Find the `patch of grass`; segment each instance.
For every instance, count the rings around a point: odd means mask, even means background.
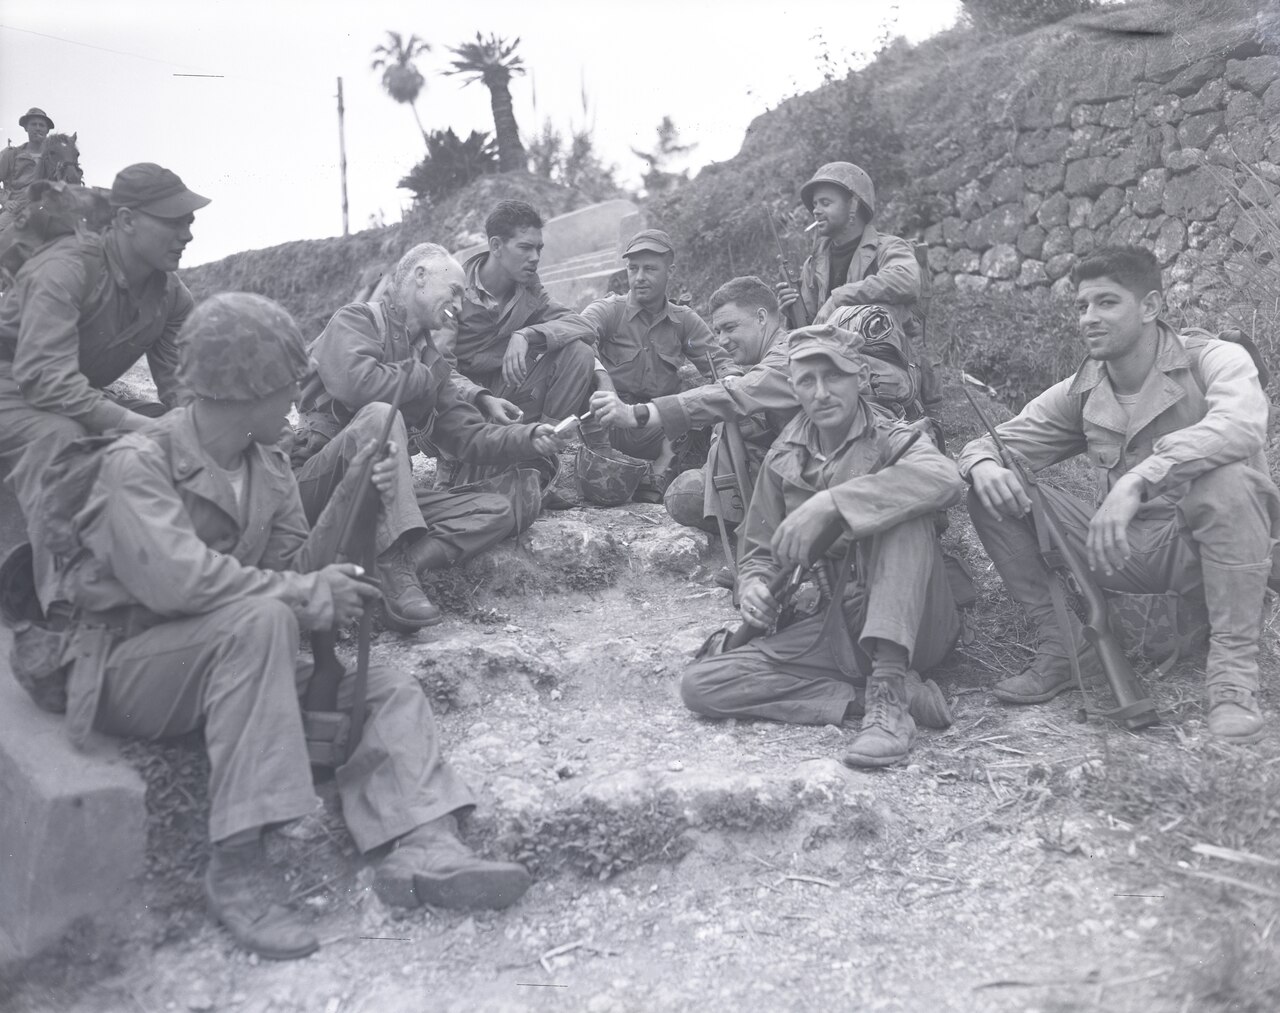
[[[565,868],[601,881],[647,861],[676,861],[688,853],[693,843],[685,836],[690,823],[672,793],[666,792],[640,805],[614,807],[596,799],[586,799],[572,810],[556,812],[529,820],[515,818],[497,844],[513,859],[527,866],[536,875],[550,875]]]

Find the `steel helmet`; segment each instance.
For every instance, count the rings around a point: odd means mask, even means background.
[[[817,170],[813,177],[802,186],[800,193],[802,201],[811,212],[813,208],[813,191],[819,185],[824,183],[838,186],[866,205],[872,215],[876,212],[876,203],[874,185],[868,174],[858,166],[849,162],[832,162],[824,165]]]
[[[232,292],[215,295],[195,307],[179,332],[180,357],[179,380],[186,393],[217,400],[251,400],[263,398],[302,378],[308,366],[304,338],[289,313],[277,303],[254,293]]]
[[[612,448],[594,448],[582,443],[579,448],[576,463],[577,478],[583,497],[587,502],[602,506],[616,506],[628,502],[634,494],[641,480],[650,467],[648,462],[622,453]]]

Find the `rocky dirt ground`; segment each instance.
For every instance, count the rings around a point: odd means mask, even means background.
[[[325,945],[307,961],[275,964],[247,956],[205,914],[197,885],[203,868],[204,764],[198,741],[128,748],[149,782],[149,875],[114,927],[84,925],[46,956],[0,979],[0,1008],[11,1013],[196,1010],[242,1013],[417,1013],[421,1011],[654,1010],[1167,1011],[1280,1009],[1276,937],[1280,819],[1280,725],[1254,748],[1226,748],[1207,741],[1199,700],[1204,655],[1187,659],[1153,689],[1168,722],[1138,734],[1077,718],[1078,694],[1027,710],[999,706],[987,688],[1029,656],[1027,631],[988,570],[960,507],[945,540],[976,566],[982,596],[967,618],[976,638],[959,646],[938,674],[957,719],[947,732],[923,731],[908,764],[879,772],[850,771],[838,762],[852,729],[700,720],[683,709],[677,692],[680,670],[708,632],[734,617],[728,595],[710,580],[721,559],[714,538],[674,526],[658,506],[633,505],[619,510],[577,509],[545,515],[523,538],[435,584],[447,622],[410,640],[380,633],[374,655],[412,669],[435,705],[448,756],[482,797],[466,836],[479,850],[528,862],[538,882],[514,909],[471,916],[427,909],[398,915],[372,895],[370,865],[355,855],[328,785],[317,786],[328,807],[306,841],[272,834],[271,852]],[[1278,667],[1268,636],[1266,670]]]

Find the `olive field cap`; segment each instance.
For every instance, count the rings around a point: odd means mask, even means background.
[[[634,254],[647,251],[661,254],[674,255],[674,245],[666,232],[656,229],[646,229],[639,232],[629,240],[624,249],[622,254],[624,258]]]
[[[181,350],[179,386],[193,394],[215,400],[260,400],[302,379],[308,365],[305,340],[290,314],[278,303],[259,295],[241,292],[216,294],[198,305],[188,317],[177,337]]]
[[[20,127],[25,128],[30,119],[38,117],[44,119],[51,131],[54,127],[54,122],[45,111],[37,107],[32,107],[18,121]]]
[[[814,202],[814,190],[821,184],[834,185],[843,189],[867,206],[870,212],[874,214],[876,205],[874,185],[868,174],[858,166],[849,162],[832,162],[824,165],[817,170],[812,178],[803,185],[800,192],[801,200],[811,212]]]
[[[829,335],[821,334],[817,335],[805,333],[803,329],[793,332],[788,341],[788,356],[791,363],[814,357],[824,357],[830,359],[840,371],[850,374],[859,374],[867,368],[864,359],[835,333]]]
[[[182,218],[211,203],[210,199],[189,190],[175,173],[154,163],[137,163],[122,169],[116,176],[111,189],[110,201],[113,207],[124,207],[162,218]]]

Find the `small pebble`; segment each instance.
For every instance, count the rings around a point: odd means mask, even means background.
[[[201,993],[197,993],[187,1000],[187,1008],[198,1013],[206,1013],[215,1009],[215,1004],[212,998],[205,994]]]
[[[682,771],[684,767],[683,763],[678,760],[671,760],[667,766],[669,771],[677,772]]]

